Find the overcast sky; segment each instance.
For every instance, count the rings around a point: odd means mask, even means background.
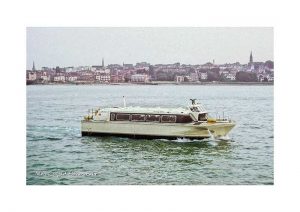
[[[215,60],[216,64],[239,62],[244,63],[248,63],[251,50],[252,50],[254,61],[260,61],[273,60],[273,28],[259,28],[255,27],[251,28],[64,28],[35,28],[29,27],[27,30],[27,69],[31,69],[34,60],[37,69],[43,66],[53,67],[57,66],[100,65],[103,56],[105,61],[105,65],[115,63],[119,64],[126,63],[133,63],[145,61],[152,64],[165,63],[172,63],[179,62],[185,64],[201,64]]]

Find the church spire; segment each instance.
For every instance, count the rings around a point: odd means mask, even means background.
[[[104,58],[102,58],[102,68],[104,69],[105,68],[104,65]]]
[[[253,57],[252,52],[251,50],[249,63],[252,64],[253,62]]]
[[[36,71],[35,64],[33,60],[33,64],[32,71]]]

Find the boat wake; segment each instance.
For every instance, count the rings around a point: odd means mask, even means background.
[[[182,143],[189,143],[202,142],[206,140],[202,139],[204,140],[195,139],[183,138],[178,138],[176,139],[171,139],[173,140],[167,139],[155,139],[158,141],[167,142]]]
[[[215,138],[215,140],[222,141],[233,141],[227,134],[226,136],[222,136]]]
[[[174,140],[170,140],[173,142],[180,143],[211,143],[212,145],[216,145],[220,143],[221,142],[228,142],[233,141],[228,135],[226,136],[211,136],[210,138],[202,139],[196,139],[182,138],[178,138]],[[164,140],[166,139],[162,139],[160,140]]]
[[[194,140],[186,138],[178,138],[175,140],[171,140],[178,143],[187,143],[198,142],[202,140]]]

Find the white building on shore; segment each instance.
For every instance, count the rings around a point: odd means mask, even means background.
[[[32,71],[28,72],[28,80],[30,81],[34,81],[38,78],[37,77],[36,71]]]
[[[179,83],[184,82],[184,76],[176,76],[176,82]]]
[[[144,74],[135,74],[131,76],[131,82],[148,82],[149,80],[149,76]]]
[[[53,81],[56,82],[65,82],[65,76],[64,75],[60,75],[58,76],[54,76],[54,77]]]
[[[207,80],[208,74],[207,76],[207,72],[200,72],[199,75],[200,80]]]
[[[67,76],[67,81],[72,82],[77,81],[78,77],[76,76],[69,76],[68,78]]]
[[[102,74],[100,75],[96,75],[96,80],[97,80],[104,83],[109,83],[110,81],[110,75],[106,74]]]
[[[225,74],[226,79],[233,81],[237,80],[236,79],[236,74],[234,73],[229,73]]]

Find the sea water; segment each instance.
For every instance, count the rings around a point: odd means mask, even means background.
[[[221,86],[201,85],[33,85],[27,87],[27,146],[27,172],[26,181],[28,185],[157,185],[207,185],[257,185],[274,183],[274,168],[273,151],[274,147],[273,86],[251,86],[227,85]],[[232,119],[236,121],[236,126],[225,139],[211,139],[193,141],[186,139],[167,140],[163,139],[149,140],[112,137],[82,137],[80,131],[80,121],[89,109],[110,106],[123,106],[122,96],[126,96],[127,106],[156,106],[177,107],[189,105],[189,98],[197,98],[203,104],[213,117],[223,118],[223,112]]]

